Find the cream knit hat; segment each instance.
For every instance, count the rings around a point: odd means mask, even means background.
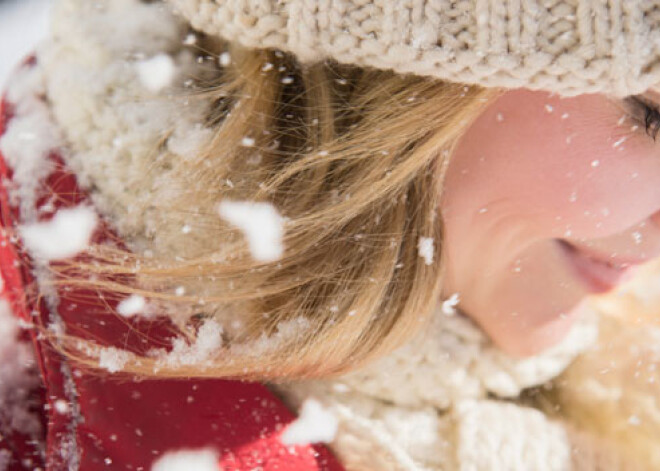
[[[640,93],[660,82],[660,0],[168,0],[198,30],[255,48],[276,48],[293,53],[305,64],[329,58],[337,61],[491,87],[542,89],[567,95],[598,92],[622,96]]]

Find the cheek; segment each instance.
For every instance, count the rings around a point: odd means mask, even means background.
[[[621,119],[625,111],[605,97],[595,95],[564,99],[537,92],[516,91],[506,93],[484,112],[461,139],[449,166],[445,182],[442,211],[445,224],[444,260],[446,264],[445,296],[460,292],[461,309],[481,325],[500,346],[512,352],[526,352],[558,341],[575,316],[567,315],[592,290],[568,259],[555,239],[583,239],[570,241],[606,254],[620,253],[633,259],[646,257],[643,251],[660,254],[660,237],[653,238],[653,224],[639,225],[660,208],[660,147],[638,130],[633,132],[631,119]],[[645,246],[635,244],[643,240]]]
[[[462,194],[463,202],[460,210],[488,214],[485,218],[515,218],[538,238],[578,237],[583,238],[604,237],[623,230],[644,219],[658,209],[660,200],[660,155],[650,139],[638,131],[631,131],[633,124],[630,119],[621,120],[624,112],[604,97],[595,95],[564,99],[534,92],[518,91],[505,94],[482,115],[464,137],[455,155],[447,181],[447,191]]]

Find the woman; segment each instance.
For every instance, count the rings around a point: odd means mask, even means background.
[[[26,366],[11,401],[26,419],[16,428],[4,413],[3,432],[14,445],[3,448],[9,467],[64,469],[172,469],[193,464],[203,469],[570,469],[653,469],[660,460],[653,438],[658,429],[652,342],[658,327],[590,318],[583,310],[586,295],[612,290],[635,267],[660,255],[657,215],[660,208],[660,167],[654,142],[659,126],[656,95],[646,91],[659,82],[657,5],[644,1],[615,4],[557,2],[552,6],[453,2],[413,5],[271,3],[253,5],[185,0],[162,2],[67,0],[55,5],[52,37],[18,73],[5,98],[2,151],[5,303],[29,329],[46,390],[47,416],[32,413],[40,407],[39,382]],[[296,422],[277,397],[302,411]],[[327,441],[339,459],[310,444]],[[550,383],[580,354],[564,380]],[[530,392],[528,388],[550,384],[551,393]],[[586,352],[601,326],[599,346]],[[269,389],[243,379],[269,382]]]

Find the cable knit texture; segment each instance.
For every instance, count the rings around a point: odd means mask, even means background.
[[[621,96],[640,93],[660,82],[660,0],[302,0],[169,0],[196,29],[255,48],[277,48],[293,53],[305,64],[331,58],[339,62],[379,68],[492,87],[543,89],[567,95],[596,92],[605,92]]]
[[[279,390],[295,409],[306,399],[312,397],[323,402],[340,420],[340,432],[333,446],[351,469],[406,470],[438,469],[479,470],[571,470],[571,451],[573,444],[567,425],[550,419],[538,410],[488,398],[515,399],[526,388],[543,384],[559,375],[572,360],[595,342],[597,335],[595,320],[585,311],[584,318],[559,345],[536,356],[518,360],[499,351],[473,323],[461,315],[446,316],[439,308],[428,328],[405,346],[363,369],[334,380],[307,381],[279,386]],[[596,445],[584,439],[579,454],[595,454]],[[372,462],[378,456],[378,467]],[[588,466],[575,470],[591,470]]]
[[[351,389],[381,400],[397,404],[416,407],[430,405],[442,410],[461,400],[483,398],[491,395],[503,398],[518,397],[523,389],[536,386],[552,379],[562,372],[572,360],[594,343],[598,335],[595,323],[585,312],[585,319],[574,327],[560,344],[535,356],[527,358],[513,358],[495,347],[482,331],[463,315],[445,316],[439,308],[428,326],[413,340],[401,348],[363,369],[342,377],[341,382]]]
[[[349,470],[493,470],[580,471],[632,469],[629,459],[622,465],[617,447],[577,428],[568,417],[550,417],[518,400],[522,390],[554,380],[578,355],[582,359],[569,370],[570,385],[562,386],[563,402],[597,414],[601,408],[613,416],[632,413],[659,418],[654,384],[641,384],[639,378],[630,378],[644,348],[655,351],[660,330],[648,330],[645,337],[628,334],[613,347],[612,336],[601,340],[594,353],[583,353],[595,340],[599,329],[590,319],[578,325],[560,345],[532,358],[519,360],[501,353],[473,323],[459,314],[448,316],[439,309],[428,328],[410,343],[368,367],[335,380],[305,382],[278,387],[293,408],[310,396],[319,400],[338,418],[340,426],[332,446]],[[154,236],[149,230],[165,215],[142,210],[151,193],[167,198],[169,169],[173,160],[189,158],[209,136],[210,130],[202,124],[207,110],[206,101],[189,100],[184,85],[188,78],[204,72],[184,43],[187,27],[159,3],[145,3],[138,0],[60,0],[55,6],[52,38],[38,50],[38,63],[44,67],[48,94],[53,112],[68,142],[63,156],[92,193],[96,205],[134,248],[141,248]],[[271,27],[271,42],[261,46],[277,46],[276,41],[288,41],[274,2],[241,3],[243,12],[258,12],[259,19],[254,21],[246,14],[225,17],[227,31],[240,32],[240,25]],[[169,54],[177,70],[170,88],[154,94],[138,78],[136,66],[147,57]],[[392,23],[402,12],[390,7],[388,27],[382,26],[377,14],[384,2],[363,1],[363,25],[403,38],[406,28]],[[180,6],[187,15],[218,20],[224,10],[212,2],[180,2]],[[634,439],[651,450],[660,419],[641,428]],[[489,5],[478,0],[471,2],[434,2],[449,5],[458,19],[473,14],[470,5]],[[471,40],[470,28],[452,24],[455,43]],[[358,2],[318,1],[319,9],[355,6]],[[501,2],[505,9],[533,5],[534,1]],[[557,85],[563,80],[548,67],[542,75]],[[569,4],[546,2],[568,15],[572,10]],[[627,2],[629,12],[649,3]],[[280,8],[289,11],[296,2],[281,2]],[[530,51],[541,40],[530,35]],[[312,51],[315,40],[312,36],[305,41]],[[181,237],[178,243],[184,245],[190,234]],[[573,395],[570,384],[579,386]],[[645,347],[634,339],[644,339]]]

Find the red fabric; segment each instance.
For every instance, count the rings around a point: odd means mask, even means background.
[[[285,447],[279,440],[280,431],[295,417],[264,385],[215,379],[143,380],[84,372],[64,358],[32,329],[30,333],[47,393],[35,391],[35,395],[47,398],[47,406],[43,407],[46,449],[45,456],[39,453],[45,445],[19,436],[0,441],[0,448],[12,452],[9,470],[36,469],[65,470],[77,464],[82,471],[113,470],[149,470],[154,462],[165,453],[182,449],[214,448],[219,456],[218,470],[241,470],[338,471],[343,469],[326,448],[307,446]],[[12,233],[21,220],[17,208],[9,205],[7,187],[12,184],[12,174],[0,154],[0,267],[5,284],[2,296],[9,300],[14,314],[29,322],[32,313],[41,324],[47,326],[59,315],[69,333],[136,352],[169,346],[175,329],[164,317],[154,321],[130,321],[114,314],[117,301],[111,295],[78,289],[58,289],[59,303],[55,306],[46,296],[38,296],[30,290],[35,280],[30,260]],[[55,211],[46,209],[39,213],[42,220],[50,219],[56,210],[91,202],[77,185],[75,177],[54,153],[50,158],[57,168],[47,179],[38,197],[38,206],[54,200]],[[4,103],[0,109],[0,136],[12,118],[13,110],[10,104]],[[118,243],[116,235],[102,223],[94,236],[95,242],[112,240]],[[61,404],[68,404],[68,410],[62,410]]]
[[[22,285],[23,276],[19,259],[12,243],[13,235],[11,227],[5,223],[12,220],[15,215],[10,207],[4,185],[10,174],[0,153],[0,281],[0,299],[9,303],[11,311],[22,320],[29,322],[28,310]],[[5,456],[0,459],[5,463],[7,471],[14,471],[33,470],[43,466],[46,422],[46,417],[42,412],[42,406],[45,402],[45,389],[42,385],[29,392],[27,399],[30,403],[28,408],[30,412],[40,419],[42,428],[40,433],[35,436],[20,431],[0,429],[0,450]],[[5,103],[0,102],[0,137],[4,134],[7,120],[12,116],[12,108]],[[31,342],[35,333],[23,331],[16,341]],[[8,407],[8,403],[3,406]]]

